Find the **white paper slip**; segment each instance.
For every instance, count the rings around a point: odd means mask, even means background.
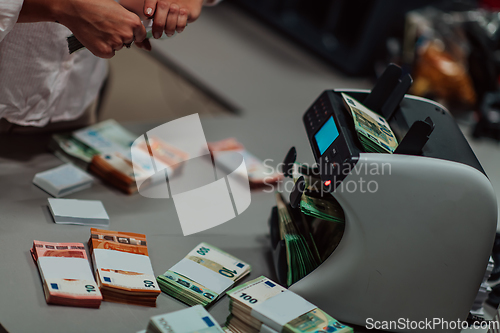
[[[48,201],[50,210],[54,219],[55,223],[62,224],[73,224],[95,226],[109,226],[109,217],[101,201],[95,200],[60,199],[49,198]]]
[[[33,179],[33,183],[50,194],[55,197],[62,197],[75,192],[88,188],[92,185],[94,179],[88,174],[70,163],[68,163],[63,165],[43,172],[37,173]]]

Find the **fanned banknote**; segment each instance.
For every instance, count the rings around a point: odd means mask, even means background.
[[[198,305],[185,309],[151,317],[145,332],[150,333],[224,333],[220,326],[210,314],[206,311],[204,307],[200,305]]]
[[[353,98],[343,93],[342,94],[345,106],[350,110],[352,115],[359,140],[367,152],[390,153],[394,153],[398,145],[397,140],[390,126],[385,118],[375,113]]]
[[[163,274],[158,276],[157,280],[162,291],[177,299],[189,305],[195,305],[199,304],[206,306],[216,301],[224,292],[230,288],[239,280],[249,273],[251,269],[250,265],[215,247],[206,243],[201,243],[184,258]]]
[[[91,236],[89,240],[89,246],[97,281],[105,301],[110,301],[150,306],[156,306],[156,300],[160,292],[151,264],[148,254],[147,244],[145,235],[136,233],[122,232],[103,230],[91,228]]]
[[[42,279],[46,302],[52,304],[98,308],[101,303],[102,297],[91,270],[84,245],[80,243],[58,243],[44,242],[35,240],[30,251],[34,260],[38,267]]]
[[[323,311],[296,294],[280,286],[266,277],[261,277],[243,284],[227,292],[230,299],[230,308],[231,314],[228,318],[226,325],[231,332],[240,333],[257,333],[261,332],[274,333],[316,333],[333,332],[344,333],[353,332],[352,328],[342,324]]]
[[[304,277],[317,267],[319,263],[317,261],[311,248],[306,239],[306,236],[311,237],[309,235],[301,233],[293,220],[290,212],[287,206],[284,202],[280,194],[276,192],[276,197],[278,213],[279,223],[280,239],[285,241],[285,248],[287,263],[287,285],[289,286]]]

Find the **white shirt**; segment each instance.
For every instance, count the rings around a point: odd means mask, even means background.
[[[103,59],[97,58],[87,50],[82,50],[69,55],[66,39],[72,32],[61,24],[49,22],[35,23],[16,23],[22,4],[22,0],[0,0],[0,118],[4,118],[12,123],[40,127],[45,125],[50,121],[61,121],[77,119],[96,97],[103,81],[107,75],[107,62]]]
[[[96,97],[108,71],[106,60],[96,57],[88,50],[81,50],[69,55],[66,38],[72,34],[66,27],[57,23],[48,22],[34,23],[16,23],[24,0],[0,0],[0,117],[18,125],[43,127],[50,122],[66,121],[78,118]],[[212,5],[220,1],[206,1],[206,5]]]

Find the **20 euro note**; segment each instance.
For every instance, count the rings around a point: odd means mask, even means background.
[[[89,247],[91,251],[92,259],[95,272],[98,283],[105,301],[110,301],[126,303],[149,306],[156,306],[156,299],[160,293],[151,264],[148,254],[147,243],[145,235],[136,233],[111,231],[91,228],[91,236],[89,240]]]
[[[34,260],[38,267],[42,279],[45,297],[48,304],[54,304],[85,307],[98,308],[101,303],[102,297],[91,270],[84,245],[80,243],[58,243],[44,242],[35,240],[30,251]]]
[[[390,153],[394,153],[398,145],[397,140],[391,128],[386,119],[372,111],[353,98],[343,93],[342,94],[344,103],[351,113],[353,117],[356,130],[361,143],[368,152]]]
[[[186,255],[187,256],[180,261],[163,274],[157,277],[158,282],[162,291],[177,299],[189,305],[195,305],[199,304],[206,306],[214,302],[228,289],[232,287],[234,283],[249,273],[251,269],[250,265],[213,246],[206,243],[201,243]]]

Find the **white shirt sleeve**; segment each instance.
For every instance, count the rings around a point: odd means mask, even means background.
[[[4,39],[7,34],[12,30],[17,21],[23,4],[23,0],[0,0],[0,43]]]

